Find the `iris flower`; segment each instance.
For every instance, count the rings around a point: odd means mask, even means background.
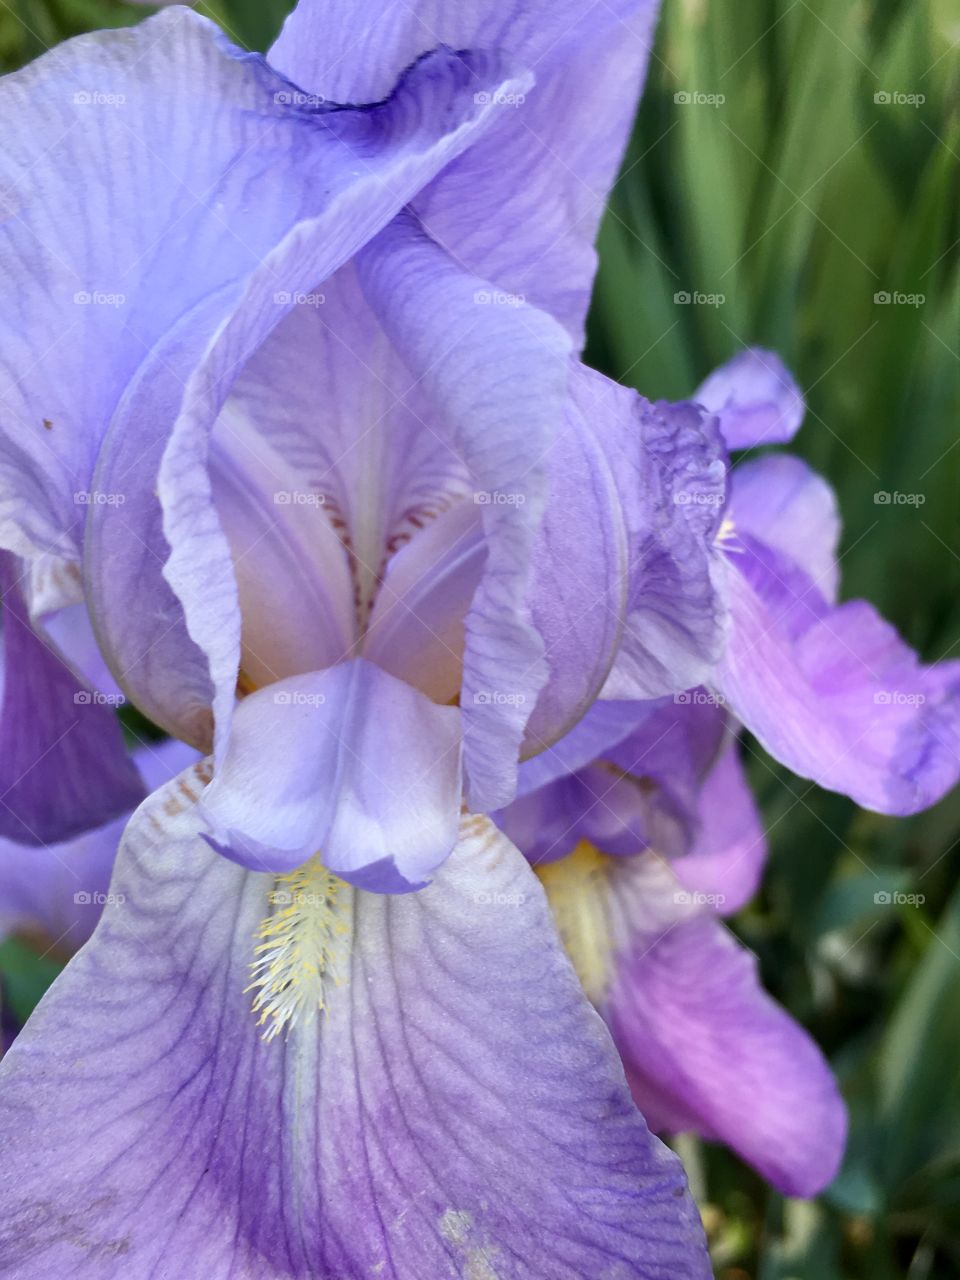
[[[569,735],[521,768],[520,797],[496,817],[502,829],[537,868],[583,985],[615,1035],[637,1103],[655,1131],[692,1131],[727,1142],[785,1194],[813,1196],[832,1180],[843,1152],[847,1118],[833,1078],[815,1043],[762,991],[754,961],[721,923],[750,899],[762,874],[767,844],[734,743],[741,723],[792,770],[882,813],[907,814],[935,803],[960,777],[960,662],[925,665],[865,601],[837,604],[839,520],[834,495],[825,482],[796,457],[774,452],[733,466],[727,500],[719,504],[692,490],[685,500],[712,508],[717,578],[729,613],[730,633],[723,657],[705,686],[654,702],[599,700]],[[696,401],[716,412],[729,449],[789,442],[804,419],[803,396],[781,361],[769,351],[747,350],[712,375],[696,393]]]
[[[206,20],[176,7],[132,30],[72,40],[4,82],[0,544],[9,553],[7,606],[42,644],[28,670],[7,669],[7,687],[48,689],[71,656],[51,636],[65,609],[86,609],[102,656],[126,697],[173,736],[211,755],[150,796],[126,826],[104,917],[3,1060],[0,1270],[11,1276],[403,1278],[707,1277],[703,1236],[677,1159],[652,1137],[631,1099],[618,1055],[561,947],[542,888],[523,857],[483,814],[513,800],[519,761],[563,738],[612,679],[621,698],[657,698],[705,681],[722,654],[725,615],[714,577],[711,520],[677,494],[723,492],[725,463],[714,417],[700,407],[651,405],[578,364],[596,228],[643,77],[655,7],[652,2],[370,5],[303,2],[266,60],[239,52]],[[19,762],[32,779],[91,778],[87,827],[128,809],[118,744],[67,762],[63,746],[84,731],[72,697],[42,699],[44,750]],[[33,830],[46,802],[35,781],[15,815]]]

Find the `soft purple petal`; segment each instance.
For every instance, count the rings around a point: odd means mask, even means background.
[[[767,843],[762,818],[743,768],[735,739],[730,738],[700,789],[697,801],[700,829],[688,854],[673,861],[672,869],[685,888],[712,901],[722,915],[730,915],[744,907],[757,891],[767,855]]]
[[[605,436],[625,511],[630,547],[628,617],[620,652],[604,689],[603,697],[617,700],[654,698],[703,684],[723,645],[728,621],[713,579],[713,544],[721,522],[726,493],[726,463],[715,420],[694,404],[649,403],[636,396],[634,413],[629,421],[620,416]],[[598,378],[594,384],[598,406],[607,392]]]
[[[29,850],[11,840],[0,840],[0,937],[11,932],[39,933],[58,953],[74,953],[91,935],[108,900],[110,881],[119,842],[130,815],[126,815],[66,842]],[[168,782],[197,758],[194,750],[172,739],[151,747],[144,746],[135,753],[134,760],[150,792]]]
[[[847,795],[866,808],[893,814],[913,813],[936,802],[959,778],[958,723],[960,719],[960,677],[955,666],[925,668],[889,624],[862,600],[831,607],[797,566],[757,544],[745,539],[726,564],[726,594],[733,619],[731,641],[712,679],[731,709],[771,754],[799,775]]]
[[[829,485],[800,459],[784,454],[774,454],[736,465],[731,474],[731,493],[727,513],[733,526],[731,547],[736,548],[736,532],[742,532],[774,549],[800,566],[809,576],[821,594],[832,603],[836,601],[839,583],[838,548],[841,532],[840,516],[835,495]]]
[[[56,982],[0,1068],[0,1206],[6,1224],[0,1266],[12,1280],[51,1274],[66,1280],[145,1280],[161,1271],[211,1280],[375,1276],[388,1280],[495,1274],[506,1280],[581,1280],[614,1271],[642,1280],[707,1280],[710,1272],[699,1223],[678,1160],[651,1138],[631,1102],[613,1045],[580,991],[556,938],[542,892],[525,862],[483,819],[466,819],[459,849],[429,890],[395,899],[339,886],[334,900],[300,896],[296,911],[331,913],[322,1011],[304,1012],[289,1032],[264,1040],[246,992],[260,922],[274,915],[284,883],[209,855],[184,804],[201,786],[185,774],[138,812],[125,839],[113,887],[124,903],[109,907],[92,941]]]
[[[0,588],[2,592],[2,671],[0,700],[0,838],[34,846],[65,840],[130,811],[144,796],[143,786],[125,751],[121,729],[111,705],[100,702],[98,692],[84,686],[65,661],[30,625],[20,584],[18,562],[7,553],[0,553]]]
[[[237,49],[208,21],[177,7],[130,30],[69,41],[2,83],[6,137],[2,167],[4,364],[0,369],[8,435],[0,435],[0,545],[75,566],[84,540],[86,588],[99,640],[121,685],[155,721],[200,745],[209,743],[211,698],[226,717],[235,686],[239,625],[228,548],[216,524],[204,468],[209,430],[231,382],[258,345],[293,306],[298,291],[311,289],[369,238],[498,113],[497,93],[520,90],[493,56],[441,52],[423,57],[385,101],[368,109],[316,104],[258,58]],[[178,465],[181,479],[173,502],[169,471]],[[179,419],[172,461],[167,437]],[[166,450],[165,479],[156,480]]]
[[[608,435],[628,438],[635,423],[636,395],[578,364],[571,369],[570,394],[564,421],[550,452],[548,467],[548,500],[535,545],[533,575],[526,601],[544,645],[548,676],[526,728],[524,755],[539,754],[566,735],[595,703],[615,660],[622,637],[628,603],[631,568],[628,512],[618,486],[615,469],[623,463],[605,446]],[[638,436],[629,441],[635,451],[643,447]]]
[[[799,429],[805,415],[804,395],[778,355],[759,348],[750,348],[743,351],[712,373],[697,390],[693,399],[719,417],[721,430],[728,448],[735,449],[789,442]]]
[[[596,262],[593,246],[600,217],[621,158],[641,90],[658,6],[655,0],[618,0],[599,6],[580,0],[521,0],[506,5],[495,0],[423,0],[386,7],[366,0],[345,10],[333,0],[302,0],[270,54],[271,62],[298,83],[335,100],[360,101],[383,95],[403,68],[441,40],[452,48],[497,48],[536,73],[536,84],[510,99],[510,108],[486,138],[441,173],[414,204],[430,233],[471,272],[557,316],[580,341]]]
[[[614,746],[628,737],[656,713],[662,703],[651,701],[597,701],[580,722],[562,739],[523,763],[520,768],[518,794],[526,795],[607,755]]]
[[[397,219],[361,255],[361,277],[367,297],[431,409],[430,429],[448,442],[465,463],[482,512],[487,551],[484,573],[467,620],[461,704],[464,723],[465,764],[471,806],[484,811],[511,800],[516,782],[516,765],[524,729],[548,673],[543,658],[544,643],[524,605],[532,573],[531,557],[546,498],[547,456],[565,411],[570,370],[570,341],[557,324],[544,314],[526,306],[496,307],[481,301],[488,285],[466,273],[409,219]]]
[[[755,960],[692,894],[682,891],[666,867],[626,866],[620,859],[612,866],[610,890],[618,944],[610,986],[600,1005],[623,1056],[637,1101],[654,1127],[689,1128],[730,1145],[786,1195],[814,1196],[834,1178],[842,1155],[846,1136],[846,1113],[833,1076],[813,1040],[762,990]]]
[[[460,728],[457,708],[437,706],[419,692],[360,658],[324,671],[281,681],[248,697],[237,709],[229,748],[201,802],[213,829],[216,848],[255,870],[290,871],[321,850],[325,865],[354,884],[389,892],[421,885],[454,847],[460,810]]]

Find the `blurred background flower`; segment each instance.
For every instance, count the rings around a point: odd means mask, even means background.
[[[845,598],[868,596],[927,661],[960,656],[960,17],[955,0],[667,0],[636,133],[602,231],[588,360],[651,397],[680,397],[748,343],[776,349],[797,376],[811,406],[795,447],[838,489],[845,522],[841,554]],[[731,925],[759,957],[765,986],[825,1047],[852,1111],[848,1160],[833,1186],[812,1204],[781,1198],[725,1148],[683,1139],[678,1143],[703,1211],[720,1280],[947,1280],[960,1272],[960,850],[960,792],[911,820],[880,818],[788,774],[748,740],[749,768],[768,832],[770,860],[761,894]],[[145,6],[116,0],[9,0],[0,7],[0,70],[12,70],[70,34],[140,20]],[[17,937],[0,944],[0,984],[19,1021],[61,966],[28,939]],[[251,49],[267,47],[293,0],[220,0],[196,5]],[[131,746],[150,731],[125,712]]]

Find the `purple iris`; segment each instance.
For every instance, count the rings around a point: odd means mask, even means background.
[[[693,1131],[728,1143],[788,1195],[816,1195],[836,1174],[846,1135],[845,1110],[828,1067],[811,1039],[761,990],[754,963],[719,921],[744,905],[758,885],[766,853],[764,833],[737,755],[738,719],[781,761],[796,772],[880,812],[908,814],[936,802],[960,777],[960,662],[925,666],[865,602],[837,603],[839,519],[829,486],[796,458],[774,453],[732,466],[728,500],[722,507],[692,491],[685,501],[713,505],[717,581],[730,616],[726,653],[704,685],[664,700],[600,700],[562,741],[522,766],[519,798],[496,817],[502,829],[540,871],[563,938],[587,991],[611,1028],[638,1104],[655,1131]],[[770,353],[750,349],[713,374],[695,396],[716,414],[730,449],[790,441],[804,417],[802,394],[780,361]],[[618,692],[612,677],[604,694]]]
[[[519,762],[564,739],[604,689],[625,700],[663,697],[706,681],[721,657],[726,625],[712,546],[727,474],[716,416],[696,405],[652,405],[578,364],[597,224],[640,89],[656,7],[652,0],[378,5],[304,0],[266,61],[239,52],[207,21],[176,7],[130,31],[73,40],[0,84],[5,106],[0,544],[9,553],[6,610],[38,641],[6,687],[45,690],[65,668],[97,708],[101,679],[62,633],[66,611],[87,611],[101,656],[124,696],[175,737],[210,755],[152,794],[126,826],[103,918],[4,1059],[0,1090],[2,1270],[12,1276],[395,1277],[706,1278],[710,1265],[679,1161],[651,1136],[632,1100],[615,1047],[566,959],[541,887],[523,856],[482,815],[514,799]],[[19,764],[37,779],[93,776],[82,823],[90,828],[129,809],[131,774],[120,744],[59,699],[37,698],[46,750]],[[16,794],[23,825],[48,812],[38,784]],[[22,702],[11,702],[4,732],[23,734]],[[98,748],[63,756],[81,733]]]

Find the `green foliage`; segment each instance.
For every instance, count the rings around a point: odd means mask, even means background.
[[[667,0],[638,126],[602,232],[600,273],[591,324],[590,360],[653,397],[688,395],[711,368],[748,342],[777,347],[807,390],[811,410],[797,447],[837,488],[847,520],[842,557],[846,595],[868,595],[929,659],[960,655],[960,56],[957,0]],[[758,953],[768,987],[818,1037],[840,1075],[853,1113],[849,1156],[839,1180],[816,1204],[784,1202],[725,1150],[685,1140],[682,1147],[710,1229],[718,1276],[726,1280],[944,1280],[960,1273],[960,819],[960,796],[903,823],[869,815],[790,776],[748,744],[772,844],[771,866],[761,898],[736,923],[743,938]],[[0,8],[0,69],[11,70],[70,34],[140,20],[145,8],[112,0],[11,0]],[[249,48],[266,49],[292,0],[212,0],[198,6]],[[7,999],[22,1017],[58,970],[18,941],[0,948]],[[681,292],[725,295],[723,305],[677,304]],[[875,302],[880,293],[924,296],[920,305]],[[681,93],[724,96],[722,105],[674,100]],[[920,495],[913,503],[877,503],[880,492]],[[882,894],[923,895],[920,903],[876,900]],[[923,102],[875,101],[878,94],[922,96]]]

